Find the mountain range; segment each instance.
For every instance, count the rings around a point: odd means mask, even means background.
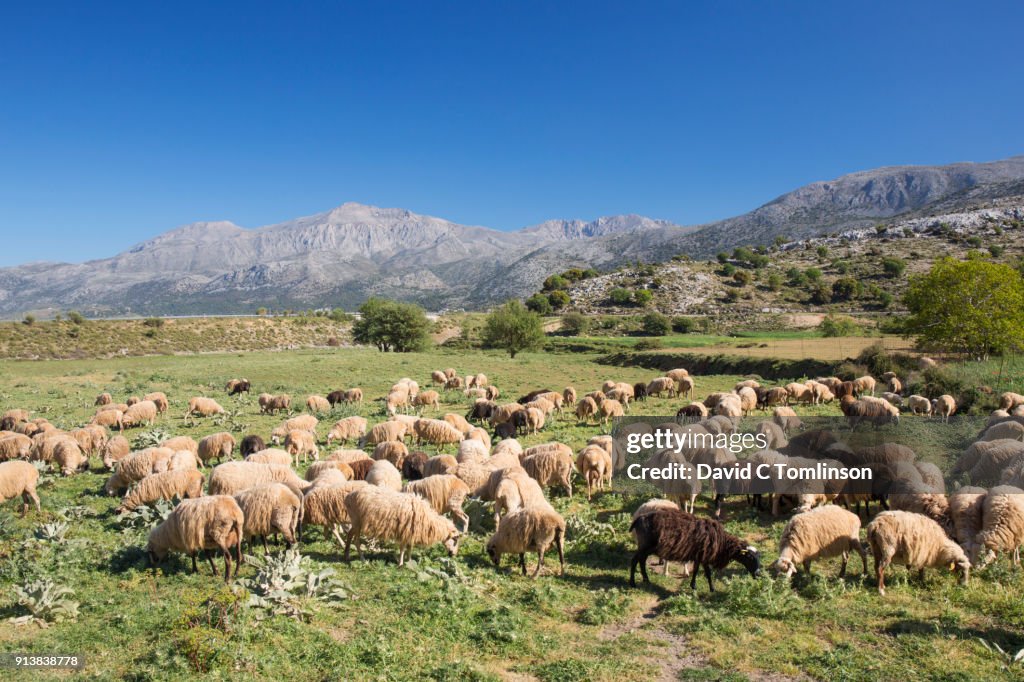
[[[31,311],[43,315],[74,308],[88,315],[145,315],[249,313],[262,306],[274,309],[330,306],[351,309],[371,295],[418,302],[429,309],[478,308],[535,290],[547,275],[572,267],[609,268],[632,261],[658,262],[683,252],[699,259],[738,245],[766,244],[781,236],[793,239],[837,233],[890,220],[970,207],[1007,197],[1024,196],[1024,155],[1000,161],[939,166],[898,166],[860,172],[798,188],[746,214],[705,225],[685,226],[636,215],[610,216],[591,221],[553,220],[512,232],[458,224],[405,210],[346,203],[330,211],[250,230],[228,222],[199,222],[171,230],[110,258],[80,263],[35,263],[0,269],[0,316],[11,318]]]

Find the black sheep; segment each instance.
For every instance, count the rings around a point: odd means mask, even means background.
[[[636,401],[644,401],[648,398],[647,389],[647,384],[643,382],[639,382],[635,384],[634,383],[633,388],[634,393],[633,400]]]
[[[693,404],[684,406],[678,410],[675,416],[677,422],[681,424],[686,423],[691,423],[700,421],[706,416],[700,405]]]
[[[489,420],[497,406],[496,402],[490,401],[484,402],[475,402],[469,411],[466,416],[466,420],[476,420],[481,422]]]
[[[250,391],[251,385],[249,381],[245,380],[239,380],[241,381],[234,382],[228,394],[230,396],[237,395],[243,393],[247,393]]]
[[[0,422],[0,431],[14,431],[17,423],[13,417],[4,417]]]
[[[259,435],[247,435],[242,440],[240,444],[240,453],[243,458],[266,449],[265,443]]]
[[[402,464],[402,475],[407,481],[419,480],[423,478],[423,473],[424,467],[429,457],[425,452],[419,451],[414,451],[405,458]]]
[[[711,519],[703,519],[678,509],[660,509],[652,513],[638,517],[633,523],[630,530],[634,533],[639,547],[631,559],[629,584],[635,588],[635,573],[638,563],[645,583],[649,583],[646,567],[647,558],[654,553],[664,561],[693,562],[694,566],[690,587],[695,590],[699,565],[703,566],[710,590],[714,591],[711,569],[721,570],[732,561],[740,562],[755,578],[761,573],[758,550],[725,531],[721,523]]]
[[[344,402],[345,396],[345,391],[338,390],[329,393],[326,397],[327,400],[332,407],[332,408],[338,404]]]
[[[543,389],[539,390],[533,391],[526,395],[519,398],[517,402],[520,404],[525,404],[531,402],[539,396],[544,394],[554,392],[549,389]]]

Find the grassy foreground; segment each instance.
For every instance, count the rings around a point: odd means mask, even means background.
[[[294,618],[243,605],[248,598],[239,586],[226,590],[204,565],[192,576],[187,559],[172,557],[154,576],[141,550],[148,526],[122,523],[112,515],[116,500],[98,495],[105,476],[95,460],[91,472],[68,479],[48,478],[40,490],[44,512],[18,519],[10,502],[0,514],[0,652],[85,654],[85,673],[0,672],[2,679],[43,679],[82,676],[94,679],[162,680],[177,679],[595,680],[795,678],[862,680],[893,679],[1024,679],[1024,669],[993,650],[996,644],[1011,654],[1024,646],[1024,578],[1004,557],[960,587],[951,575],[930,571],[924,585],[897,568],[887,598],[880,598],[854,558],[848,578],[837,580],[838,561],[816,563],[814,576],[788,584],[765,577],[756,581],[730,567],[714,596],[701,581],[695,597],[675,578],[652,574],[654,589],[630,589],[626,583],[631,544],[628,516],[644,499],[618,491],[588,500],[581,489],[570,499],[556,489],[550,497],[569,523],[568,575],[556,577],[557,559],[548,558],[546,573],[534,581],[510,571],[509,559],[499,572],[485,559],[483,529],[466,538],[454,563],[437,548],[417,553],[415,566],[399,569],[387,547],[367,553],[367,562],[342,563],[336,542],[313,529],[302,548],[314,572],[334,568],[342,599],[299,598],[304,617]],[[257,391],[288,391],[299,406],[308,394],[359,385],[369,399],[357,412],[381,420],[379,398],[398,377],[410,376],[426,387],[431,370],[454,365],[464,374],[483,370],[510,400],[535,387],[593,389],[608,377],[633,382],[652,377],[651,369],[602,367],[583,354],[525,354],[512,361],[500,354],[476,352],[388,355],[360,349],[69,361],[0,362],[0,407],[24,406],[66,428],[84,422],[92,412],[92,397],[106,389],[120,399],[155,389],[168,393],[172,412],[157,425],[170,434],[199,436],[222,430],[268,434],[279,418],[258,415],[255,398],[227,399],[221,389],[228,378],[245,376]],[[26,612],[16,602],[14,587],[45,574],[73,590],[79,618],[45,628],[8,622]],[[727,507],[728,529],[757,545],[771,563],[785,519],[756,513],[735,500]],[[558,439],[577,448],[600,429],[565,418],[524,444]],[[232,413],[229,418],[191,423],[181,416],[189,396],[213,395]],[[697,394],[731,388],[739,376],[698,377]],[[653,400],[637,407],[638,414],[673,414],[681,401]],[[464,411],[464,397],[452,392],[443,411]],[[68,518],[63,538],[41,527]],[[837,414],[835,406],[806,409],[811,414]],[[251,578],[257,569],[247,565],[241,578]]]

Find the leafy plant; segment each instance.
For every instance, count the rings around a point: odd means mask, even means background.
[[[121,515],[119,520],[124,530],[142,530],[147,531],[166,519],[174,509],[174,503],[159,499],[153,506],[142,505]]]
[[[593,604],[580,612],[577,618],[578,622],[587,625],[601,625],[622,618],[627,610],[628,600],[622,592],[615,588],[597,590]]]
[[[73,601],[74,591],[58,584],[48,577],[44,577],[14,588],[17,598],[17,603],[29,611],[27,615],[11,618],[10,621],[16,625],[35,623],[46,628],[49,624],[66,620],[75,620],[78,615],[79,602]]]
[[[299,604],[300,597],[325,601],[341,601],[351,598],[351,592],[348,587],[334,580],[335,570],[330,568],[319,571],[312,570],[309,558],[300,554],[297,549],[289,549],[282,553],[256,557],[246,556],[246,562],[257,569],[256,575],[252,578],[239,581],[250,591],[249,606],[266,611],[271,615],[284,615],[300,620],[308,617]]]
[[[171,438],[173,434],[166,430],[161,428],[157,428],[139,433],[132,441],[132,446],[133,450],[138,450],[157,446],[161,443]]]
[[[70,526],[67,521],[56,521],[42,524],[37,530],[35,534],[36,538],[43,541],[57,544],[65,542],[65,536]]]

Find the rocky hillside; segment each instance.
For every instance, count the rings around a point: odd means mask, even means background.
[[[670,315],[710,315],[718,317],[747,317],[763,313],[867,313],[898,312],[909,274],[925,272],[937,258],[947,255],[963,259],[972,251],[986,259],[1018,265],[1024,258],[1024,195],[996,201],[986,208],[904,220],[890,220],[873,227],[846,230],[834,236],[809,238],[762,249],[730,251],[725,259],[692,260],[681,255],[663,264],[623,267],[597,277],[576,281],[564,289],[571,301],[564,310],[591,313],[631,314],[650,309]],[[636,303],[641,290],[651,291],[652,299],[645,307]]]
[[[75,308],[91,316],[250,313],[258,308],[354,307],[372,295],[418,302],[430,309],[479,308],[535,290],[550,273],[574,267],[608,269],[630,262],[664,262],[677,253],[701,259],[742,244],[773,244],[778,237],[801,239],[872,227],[881,220],[927,218],[934,213],[961,213],[1024,193],[1024,156],[997,162],[930,167],[896,167],[858,173],[797,189],[743,216],[696,228],[635,215],[613,216],[591,221],[557,220],[511,232],[466,226],[404,210],[348,203],[330,211],[266,227],[246,229],[228,222],[200,222],[173,230],[107,259],[78,264],[38,263],[0,270],[0,317],[16,318],[28,312],[43,316]],[[714,282],[694,281],[687,294],[706,301],[702,288]]]

